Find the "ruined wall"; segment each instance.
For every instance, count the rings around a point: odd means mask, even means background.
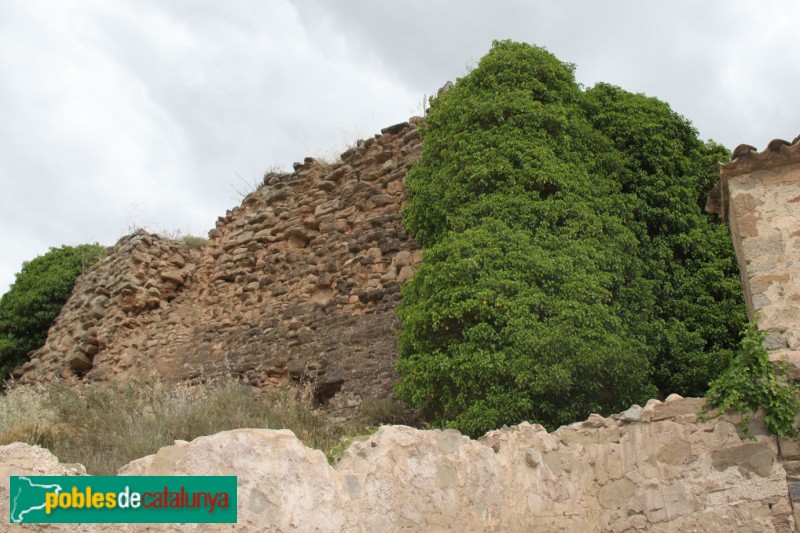
[[[340,163],[326,164],[308,158],[290,174],[267,173],[263,186],[218,220],[207,246],[197,249],[141,231],[123,239],[77,283],[70,298],[49,332],[46,345],[14,373],[22,382],[76,375],[96,380],[152,375],[171,380],[202,380],[221,375],[237,376],[256,387],[276,386],[291,380],[309,383],[319,399],[330,401],[333,413],[350,414],[364,398],[388,396],[395,375],[397,318],[394,313],[402,281],[412,275],[412,265],[422,260],[419,246],[404,233],[400,220],[404,175],[423,150],[417,131],[418,119],[390,127],[342,154]]]
[[[328,399],[333,413],[350,414],[364,398],[386,396],[394,379],[396,316],[400,285],[420,259],[419,246],[403,232],[399,219],[405,173],[422,150],[415,122],[394,126],[342,154],[342,161],[331,166],[308,159],[291,174],[268,174],[263,187],[247,196],[241,205],[220,218],[207,246],[199,250],[142,231],[125,238],[80,280],[50,332],[47,342],[16,374],[23,382],[75,375],[99,380],[151,374],[174,380],[200,380],[220,375],[236,375],[257,388],[293,381],[308,382],[320,399]],[[551,433],[529,423],[491,432],[477,442],[452,431],[422,431],[400,426],[388,427],[352,445],[336,468],[328,466],[321,452],[307,449],[288,431],[236,430],[165,448],[122,469],[126,475],[231,474],[239,475],[239,529],[346,531],[527,530],[548,531],[797,531],[795,504],[800,498],[800,444],[766,435],[755,425],[756,440],[743,439],[730,416],[701,423],[696,414],[704,400],[671,398],[605,418],[596,415]],[[771,333],[766,341],[773,358],[787,358],[800,377],[800,288],[797,284],[800,244],[800,142],[773,141],[763,153],[746,146],[737,148],[708,204],[728,219],[740,265],[749,314]],[[12,444],[0,449],[0,508],[8,503],[7,476],[17,473],[83,473],[77,465],[61,465],[40,450]],[[164,525],[162,530],[181,530],[181,526]]]
[[[377,433],[352,444],[335,467],[329,466],[322,452],[304,447],[289,430],[240,429],[175,444],[121,468],[120,475],[238,475],[238,521],[237,525],[118,525],[118,531],[365,531],[458,531],[621,532],[625,531],[730,533],[795,531],[795,521],[775,438],[760,433],[758,424],[751,424],[757,435],[756,440],[743,439],[737,431],[738,418],[722,418],[700,423],[696,415],[704,400],[673,397],[664,403],[654,400],[608,418],[593,415],[587,420],[549,433],[540,426],[527,423],[491,432],[476,442],[454,431],[422,431],[403,426],[383,426]],[[61,465],[41,449],[19,444],[0,446],[0,509],[9,509],[8,475],[83,473],[78,465]],[[54,525],[47,530],[107,531],[108,525]]]
[[[758,320],[759,329],[769,331],[765,343],[773,359],[784,358],[788,360],[795,375],[800,378],[800,143],[797,138],[792,144],[779,139],[771,142],[763,152],[757,152],[752,146],[742,145],[734,151],[731,163],[721,166],[717,197],[710,200],[728,222],[737,256],[750,320]]]

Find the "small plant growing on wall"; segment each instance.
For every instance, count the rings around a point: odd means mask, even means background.
[[[739,349],[730,367],[713,382],[707,394],[706,414],[713,408],[718,409],[718,414],[732,410],[744,416],[743,431],[748,432],[745,424],[749,421],[753,414],[762,409],[764,413],[764,423],[771,432],[780,436],[795,436],[797,432],[794,421],[800,407],[800,388],[787,379],[786,363],[782,361],[776,365],[770,361],[763,343],[766,334],[758,330],[756,323],[751,323],[747,327]]]

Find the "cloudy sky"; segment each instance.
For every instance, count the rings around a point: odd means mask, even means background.
[[[333,158],[351,143],[422,112],[424,99],[447,81],[464,75],[490,47],[492,39],[512,39],[545,46],[562,60],[577,64],[577,79],[588,87],[601,80],[663,99],[692,121],[702,136],[732,147],[744,142],[763,149],[771,138],[793,139],[800,131],[796,92],[800,84],[800,1],[685,0],[647,1],[413,0],[386,2],[371,0],[48,0],[0,0],[0,294],[6,290],[23,263],[55,246],[93,242],[109,245],[136,227],[159,232],[205,235],[219,215],[240,202],[242,193],[253,189],[268,168],[285,168],[307,156]]]

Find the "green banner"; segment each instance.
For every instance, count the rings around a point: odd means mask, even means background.
[[[231,476],[10,476],[10,523],[237,523],[237,477]]]

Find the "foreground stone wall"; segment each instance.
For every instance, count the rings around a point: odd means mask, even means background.
[[[477,442],[454,431],[422,431],[403,426],[387,426],[351,445],[335,468],[328,465],[323,452],[307,448],[289,431],[246,429],[230,431],[170,446],[121,468],[120,475],[238,475],[238,524],[232,529],[248,531],[460,531],[615,532],[644,530],[656,532],[699,531],[709,533],[795,531],[795,521],[775,438],[760,433],[755,423],[756,440],[743,439],[737,431],[735,417],[699,422],[696,415],[704,400],[674,397],[663,403],[655,400],[608,418],[596,416],[550,433],[537,425],[526,424],[491,432]],[[8,474],[82,474],[80,465],[60,465],[50,454],[38,448],[15,444],[0,448],[0,509],[8,509]],[[120,526],[119,531],[228,531],[232,526],[192,525]],[[64,531],[105,531],[108,526],[61,526]]]
[[[290,174],[267,173],[262,187],[245,197],[241,205],[219,218],[207,245],[200,250],[141,231],[123,239],[77,283],[70,298],[49,332],[46,344],[14,374],[23,382],[74,376],[97,380],[153,375],[170,380],[203,380],[231,374],[256,387],[276,386],[291,380],[308,384],[319,400],[329,402],[333,414],[351,415],[364,399],[389,396],[395,375],[397,318],[394,313],[402,282],[412,275],[412,265],[422,260],[419,246],[404,233],[400,220],[404,175],[423,150],[417,131],[419,119],[393,126],[346,151],[335,165],[307,159]]]
[[[768,331],[765,344],[773,359],[783,358],[790,362],[796,377],[800,377],[800,144],[800,138],[791,143],[778,139],[771,142],[763,152],[758,152],[751,146],[741,145],[734,151],[731,163],[721,166],[717,197],[709,201],[728,222],[737,256],[750,319],[758,321],[759,329]]]
[[[800,382],[800,136],[791,143],[778,139],[772,141],[764,151],[758,153],[753,146],[741,145],[734,150],[731,162],[720,167],[720,182],[709,198],[707,210],[718,212],[728,223],[737,257],[750,321],[757,321],[759,329],[766,332],[765,345],[772,361],[785,361],[791,378]],[[781,450],[788,477],[790,493],[795,505],[800,505],[800,449],[797,441],[781,439]]]

